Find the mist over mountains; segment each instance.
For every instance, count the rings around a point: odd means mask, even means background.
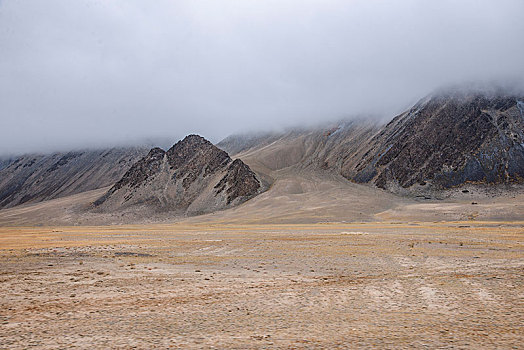
[[[253,130],[278,130],[300,125],[312,125],[354,116],[371,115],[381,120],[389,120],[441,86],[472,81],[524,81],[524,49],[522,44],[524,2],[517,0],[403,1],[242,1],[200,2],[159,0],[153,4],[136,1],[74,1],[57,0],[35,3],[7,0],[0,2],[0,103],[0,154],[60,151],[90,147],[132,144],[138,139],[168,137],[171,143],[191,133],[203,134],[215,143],[231,134]]]
[[[312,127],[299,127],[280,132],[260,132],[228,136],[216,146],[201,136],[189,135],[166,151],[156,147],[147,152],[147,148],[133,147],[92,151],[57,153],[50,155],[28,155],[3,161],[0,170],[0,209],[27,203],[35,203],[112,186],[94,200],[83,202],[80,212],[94,210],[99,214],[129,213],[136,219],[164,213],[177,216],[202,214],[233,207],[251,199],[289,177],[299,179],[304,176],[337,177],[348,182],[364,184],[398,194],[431,198],[451,189],[471,185],[485,185],[511,192],[506,186],[524,183],[524,94],[498,88],[484,86],[480,88],[466,90],[458,88],[438,91],[422,99],[386,124],[366,119],[340,121]]]
[[[508,185],[521,182],[524,177],[524,64],[524,48],[521,44],[523,1],[396,1],[268,1],[174,2],[163,0],[148,5],[138,1],[53,1],[34,5],[10,0],[0,2],[0,155],[0,207],[6,208],[95,191],[82,205],[84,211],[95,202],[106,213],[139,206],[151,207],[151,212],[173,210],[184,214],[209,212],[249,201],[285,176],[336,176],[338,181],[364,184],[399,194],[430,193],[468,184]],[[175,162],[171,155],[181,146],[185,155]]]

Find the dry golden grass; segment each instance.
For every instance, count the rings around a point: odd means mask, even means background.
[[[0,227],[0,285],[5,292],[0,296],[0,342],[4,348],[95,348],[153,348],[273,348],[422,347],[519,348],[523,342],[524,306],[524,249],[522,221],[398,222],[292,224],[226,224],[218,221],[201,224],[190,221],[172,224],[68,227]]]

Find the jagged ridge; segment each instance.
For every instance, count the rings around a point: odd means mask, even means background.
[[[253,197],[262,190],[262,185],[253,171],[240,160],[233,161],[226,152],[218,148],[202,137],[197,135],[189,135],[166,151],[159,148],[152,149],[147,156],[139,161],[101,198],[95,204],[99,210],[108,211],[115,211],[140,206],[153,210],[173,211],[178,213],[197,214],[222,209],[239,204]]]

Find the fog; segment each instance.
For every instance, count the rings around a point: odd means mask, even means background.
[[[524,81],[524,0],[402,0],[398,1],[346,0],[239,0],[235,1],[199,0],[177,1],[95,0],[0,0],[0,154],[43,152],[73,148],[113,145],[168,138],[174,141],[189,133],[198,133],[216,142],[232,133],[288,127],[363,115],[390,118],[435,89],[451,84],[484,81]]]

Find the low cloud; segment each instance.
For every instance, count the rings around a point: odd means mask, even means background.
[[[199,133],[215,141],[235,132],[250,130],[265,130],[361,115],[375,115],[380,118],[390,118],[426,94],[444,85],[478,81],[524,81],[523,0],[440,0],[426,1],[314,0],[216,1],[61,0],[31,1],[0,0],[0,154],[6,154],[122,144],[148,139],[178,139],[189,133]]]

